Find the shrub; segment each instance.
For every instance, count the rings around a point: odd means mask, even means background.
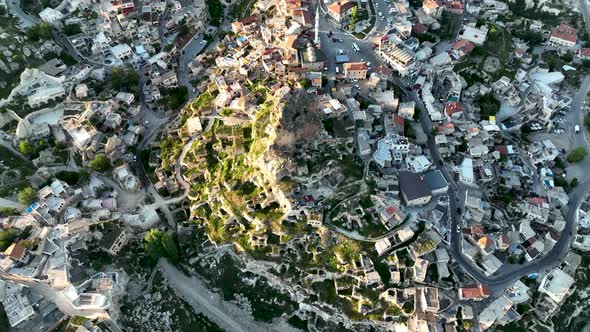
[[[101,172],[106,170],[111,167],[111,164],[109,159],[103,154],[99,154],[91,161],[88,164],[93,170]]]
[[[58,179],[65,182],[70,185],[74,185],[77,184],[80,178],[80,174],[78,172],[72,171],[60,171],[54,176]]]
[[[21,189],[18,194],[18,201],[23,205],[28,205],[35,200],[36,200],[37,196],[37,192],[31,187],[26,187],[22,189]]]
[[[572,163],[576,163],[581,161],[584,160],[587,154],[587,150],[583,147],[580,146],[572,150],[567,156],[567,158],[568,162]]]

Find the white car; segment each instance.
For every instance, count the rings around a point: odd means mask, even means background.
[[[342,55],[344,54],[344,51],[341,49],[339,49],[339,54]]]
[[[457,225],[456,229],[457,233],[460,233],[461,229],[460,225]]]

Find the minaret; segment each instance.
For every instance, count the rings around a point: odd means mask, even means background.
[[[314,42],[318,48],[320,46],[319,29],[319,3],[317,8],[316,8],[315,27],[315,35]]]

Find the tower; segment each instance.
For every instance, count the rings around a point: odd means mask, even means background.
[[[319,29],[319,17],[320,19],[319,12],[319,4],[317,8],[316,8],[315,27],[315,35],[314,42],[318,47],[320,46]]]

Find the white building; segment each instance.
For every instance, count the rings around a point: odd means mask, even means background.
[[[421,173],[425,171],[429,168],[431,164],[427,157],[423,155],[419,155],[421,156],[411,156],[407,158],[406,159],[406,163],[408,167],[412,172],[417,173]]]
[[[48,7],[44,9],[38,14],[42,21],[43,21],[50,24],[55,24],[64,18],[63,14],[59,11]]]
[[[461,34],[458,37],[458,39],[466,40],[470,41],[476,45],[480,46],[484,44],[487,37],[488,29],[486,26],[482,26],[479,28],[474,27],[476,26],[464,25],[461,30]]]
[[[469,158],[465,158],[462,163],[459,170],[459,181],[467,185],[475,185],[475,179],[473,165],[473,160]]]
[[[93,39],[93,44],[91,48],[91,50],[94,54],[103,53],[111,47],[110,44],[112,42],[111,38],[102,31],[101,30]]]
[[[111,51],[114,56],[118,59],[122,61],[125,61],[131,59],[133,55],[133,51],[131,47],[127,44],[120,44],[111,48]]]
[[[414,115],[415,107],[415,103],[414,101],[410,101],[408,102],[403,102],[399,104],[398,114],[402,117],[406,119],[412,119]]]
[[[558,268],[556,268],[545,276],[541,282],[539,289],[540,292],[545,294],[554,301],[559,304],[563,301],[568,293],[570,288],[574,283],[574,279],[569,275]]]
[[[414,54],[409,53],[403,49],[399,48],[392,42],[387,41],[380,43],[378,53],[384,61],[392,67],[396,71],[402,76],[406,76],[412,74],[415,68]]]
[[[548,45],[558,47],[562,47],[567,49],[571,49],[575,47],[577,40],[577,30],[571,27],[564,23],[561,23],[560,25],[553,29],[551,31],[550,37],[548,41]]]

